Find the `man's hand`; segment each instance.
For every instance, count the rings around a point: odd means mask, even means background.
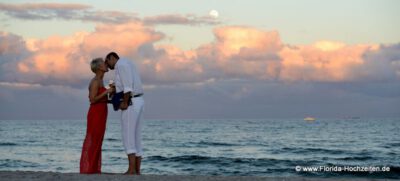
[[[120,108],[122,110],[126,110],[128,107],[129,106],[128,103],[123,101],[122,103],[121,101]]]
[[[128,102],[131,98],[131,92],[128,92],[124,93],[123,101],[121,102],[120,107],[121,110],[125,110],[127,109],[129,105]]]

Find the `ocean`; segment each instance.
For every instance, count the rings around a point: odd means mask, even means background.
[[[142,163],[142,174],[173,175],[206,175],[287,177],[298,176],[302,177],[357,178],[400,178],[400,119],[318,119],[314,121],[305,121],[301,119],[231,119],[203,120],[144,120],[143,133],[144,156]],[[86,130],[86,120],[0,120],[0,171],[32,171],[79,172],[79,163],[82,144]],[[124,173],[127,167],[127,159],[122,146],[120,127],[120,121],[111,119],[107,123],[102,153],[102,172]]]

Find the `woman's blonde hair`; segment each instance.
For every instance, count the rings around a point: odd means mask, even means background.
[[[105,62],[103,60],[103,58],[96,58],[92,60],[90,64],[91,69],[93,73],[97,73],[95,72],[97,71],[101,64],[101,63]]]

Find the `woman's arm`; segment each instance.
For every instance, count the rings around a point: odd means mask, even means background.
[[[97,95],[100,83],[99,84],[99,80],[92,80],[89,87],[89,97],[90,103],[96,103],[109,93],[112,90],[110,89],[106,89],[108,90],[99,95]]]

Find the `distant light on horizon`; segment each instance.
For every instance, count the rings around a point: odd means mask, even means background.
[[[219,17],[219,12],[216,10],[214,9],[210,11],[209,14],[212,18],[216,18],[215,19]]]

